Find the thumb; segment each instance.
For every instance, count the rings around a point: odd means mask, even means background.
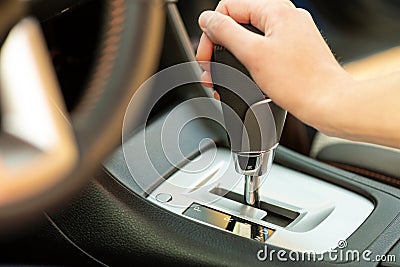
[[[239,24],[230,17],[221,13],[214,11],[204,11],[199,18],[199,23],[200,27],[213,43],[221,45],[227,48],[230,52],[234,54],[237,59],[246,65],[250,60],[249,55],[255,51],[260,51],[261,47],[255,47],[261,44],[260,40],[264,39],[264,36],[251,32]]]

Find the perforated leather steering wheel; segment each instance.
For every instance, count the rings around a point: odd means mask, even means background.
[[[2,45],[0,57],[1,121],[2,125],[0,139],[0,229],[6,231],[9,226],[26,222],[28,218],[44,209],[58,203],[82,186],[99,164],[120,140],[122,121],[126,106],[135,90],[153,71],[157,60],[164,27],[164,15],[163,0],[106,0],[101,41],[89,82],[78,105],[71,113],[67,112],[38,22],[29,15],[29,1],[0,0],[0,40]]]

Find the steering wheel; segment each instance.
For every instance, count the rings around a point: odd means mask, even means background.
[[[156,65],[164,28],[164,15],[163,0],[105,0],[105,15],[103,22],[101,41],[89,82],[76,108],[71,112],[67,112],[39,24],[30,14],[30,2],[22,0],[0,0],[0,40],[2,44],[0,58],[1,133],[0,138],[0,229],[7,232],[11,226],[22,224],[42,210],[58,204],[82,186],[120,139],[124,112],[132,94],[151,73]]]

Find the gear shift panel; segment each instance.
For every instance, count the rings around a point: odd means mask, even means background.
[[[321,253],[336,247],[339,240],[345,240],[356,231],[372,212],[374,208],[374,203],[364,197],[353,192],[305,174],[274,164],[268,176],[268,182],[264,182],[265,176],[260,177],[260,207],[256,207],[245,204],[243,199],[244,185],[241,175],[234,170],[234,161],[228,148],[214,148],[203,152],[200,156],[189,163],[154,190],[148,197],[150,201],[181,216],[234,234],[241,233],[250,229],[269,229],[268,238],[264,239],[257,235],[251,235],[239,234],[241,236],[299,252],[310,251]],[[224,218],[232,219],[235,223],[231,225],[226,224],[222,225]],[[200,210],[206,215],[202,217],[195,213],[195,208]]]

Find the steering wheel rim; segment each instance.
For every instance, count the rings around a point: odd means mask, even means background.
[[[157,61],[163,34],[164,15],[163,0],[105,0],[106,5],[101,42],[90,80],[82,98],[77,107],[70,114],[69,119],[76,147],[76,159],[62,177],[55,182],[50,183],[39,192],[33,192],[22,198],[3,204],[0,200],[0,232],[9,230],[11,226],[22,224],[42,210],[50,208],[75,192],[87,181],[91,173],[117,144],[121,137],[122,122],[126,107],[132,94],[153,71]],[[7,16],[0,20],[0,40],[3,41],[12,27],[27,16],[29,8],[26,1],[4,0],[0,6],[3,8],[7,7]]]

